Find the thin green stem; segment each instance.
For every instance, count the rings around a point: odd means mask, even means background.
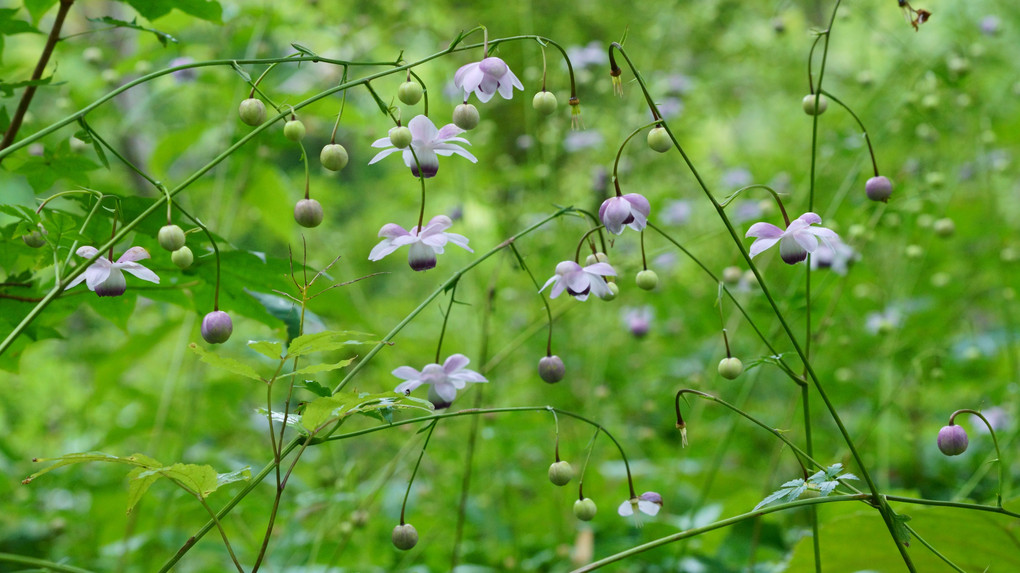
[[[41,568],[47,571],[51,571],[63,573],[95,573],[95,572],[85,569],[38,558],[8,553],[0,553],[0,562],[14,563],[21,565],[26,565]]]
[[[535,287],[537,293],[542,301],[547,314],[548,328],[547,345],[546,349],[547,353],[546,356],[552,356],[551,348],[553,328],[553,319],[550,306],[545,296],[541,294],[540,290],[542,288],[526,264],[523,258],[517,250],[515,244],[510,244],[511,252],[514,254],[522,268],[528,275],[531,279]]]
[[[412,485],[432,435],[438,421],[433,420],[428,427],[426,436],[422,447],[406,489],[401,508],[400,519],[399,525],[405,525],[405,514],[407,503]]]
[[[950,560],[922,537],[908,524],[904,524],[905,528],[909,531],[911,535],[946,564],[959,573],[966,573],[966,572]]]
[[[450,299],[445,313],[443,313],[443,320],[440,333],[438,338],[436,352],[435,363],[440,363],[442,345],[447,328],[448,320],[453,307],[455,300],[456,291],[459,281],[452,284],[450,291]]]
[[[1002,508],[1002,491],[1004,487],[1005,479],[1005,465],[1003,462],[997,438],[993,427],[990,423],[980,412],[970,409],[961,409],[956,411],[950,416],[949,425],[952,426],[957,415],[965,413],[971,414],[981,419],[987,427],[993,441],[993,444],[996,451],[998,470],[997,506]]]
[[[244,569],[239,562],[233,550],[226,533],[216,515],[202,496],[198,494],[194,494],[209,514],[220,533],[229,555],[230,555],[232,561],[240,573],[244,573]]]

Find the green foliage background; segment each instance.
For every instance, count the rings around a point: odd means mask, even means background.
[[[466,135],[479,164],[446,157],[429,185],[427,214],[462,212],[451,231],[469,236],[476,255],[449,248],[433,272],[411,273],[399,251],[376,264],[366,260],[383,223],[415,224],[420,188],[397,158],[367,166],[390,123],[365,89],[349,92],[337,136],[352,160],[339,175],[323,170],[313,158],[328,138],[341,98],[329,97],[301,111],[312,161],[310,188],[327,213],[322,227],[304,231],[289,214],[304,189],[299,149],[273,127],[177,197],[219,237],[224,251],[221,307],[235,317],[234,337],[215,351],[265,370],[272,365],[244,344],[249,340],[287,340],[287,324],[262,304],[275,291],[292,292],[290,252],[314,271],[340,256],[328,279],[339,282],[384,273],[328,292],[310,304],[309,328],[361,331],[380,338],[457,269],[563,204],[595,211],[608,192],[606,173],[627,134],[652,119],[628,69],[621,99],[613,95],[605,49],[621,39],[659,104],[679,111],[666,119],[714,194],[720,198],[748,183],[767,183],[784,192],[791,217],[808,210],[812,121],[801,111],[813,30],[826,26],[831,4],[818,2],[478,3],[462,2],[190,2],[76,3],[53,59],[54,80],[39,90],[20,135],[27,136],[87,105],[115,86],[184,57],[200,60],[285,56],[295,41],[325,56],[376,62],[417,59],[443,49],[460,31],[486,24],[491,38],[540,33],[572,49],[585,130],[570,131],[567,72],[555,50],[548,50],[548,88],[559,96],[560,109],[548,119],[532,111],[529,98],[541,87],[542,52],[534,40],[502,44],[498,51],[526,85],[525,93],[479,105],[483,123]],[[832,30],[824,87],[850,106],[868,127],[879,167],[896,185],[888,206],[868,202],[862,191],[872,165],[854,119],[833,103],[819,122],[815,211],[861,254],[845,277],[820,269],[812,277],[813,361],[882,489],[938,499],[994,500],[996,484],[989,436],[963,418],[972,446],[962,457],[944,458],[935,447],[935,434],[956,408],[997,409],[1008,477],[1017,473],[1018,355],[1015,293],[1020,255],[1020,179],[1018,175],[1020,7],[1006,1],[932,1],[933,18],[915,34],[892,0],[845,2]],[[688,386],[723,397],[803,443],[799,390],[775,368],[763,365],[730,382],[715,374],[723,350],[714,282],[657,235],[644,238],[661,286],[650,294],[632,286],[641,264],[637,235],[627,231],[610,252],[622,286],[617,301],[555,299],[553,349],[567,364],[566,380],[547,386],[534,372],[545,345],[545,313],[532,283],[509,252],[498,254],[461,280],[442,354],[465,353],[491,382],[460,393],[453,408],[551,404],[599,421],[625,444],[639,491],[661,492],[665,509],[639,529],[614,511],[628,495],[622,462],[608,441],[599,437],[583,484],[600,509],[592,524],[577,523],[571,512],[574,487],[554,488],[544,475],[553,457],[553,426],[547,413],[501,414],[480,418],[459,560],[471,570],[564,571],[591,542],[598,557],[748,509],[800,470],[782,444],[718,407],[695,401],[685,411],[691,446],[681,450],[671,402],[677,389]],[[0,360],[0,549],[105,571],[153,571],[208,519],[198,504],[164,482],[127,515],[124,469],[109,464],[70,466],[22,487],[20,480],[41,468],[30,459],[93,450],[212,466],[223,473],[268,462],[264,385],[208,367],[187,349],[212,302],[215,265],[202,234],[188,235],[196,266],[179,272],[155,241],[163,216],[149,217],[116,253],[137,244],[150,250],[158,288],[130,278],[125,296],[103,300],[79,286],[57,299]],[[309,449],[288,486],[265,568],[274,571],[449,570],[472,421],[459,418],[439,423],[411,492],[407,514],[422,536],[414,551],[399,553],[388,542],[422,439],[411,425]],[[247,132],[235,111],[249,88],[225,65],[198,69],[192,82],[167,76],[131,90],[88,115],[90,126],[161,181],[175,185]],[[25,247],[15,205],[32,208],[55,192],[84,187],[121,195],[128,217],[152,203],[153,188],[113,161],[107,170],[92,149],[72,151],[70,126],[5,159],[0,174],[0,332],[6,335],[53,284],[52,251]],[[632,571],[812,570],[807,514],[793,511],[652,550],[618,566]],[[743,261],[678,153],[655,154],[637,136],[622,154],[620,188],[648,196],[655,221],[717,273]],[[966,570],[1020,568],[1015,519],[897,506],[926,538]],[[848,504],[821,505],[823,561],[837,570],[903,570],[877,515]],[[376,394],[396,387],[391,369],[432,363],[447,301],[442,296],[360,372],[351,386]],[[573,252],[585,225],[563,217],[516,243],[540,284]],[[279,65],[261,85],[279,104],[297,103],[341,80],[334,66]],[[273,492],[267,481],[223,521],[242,561],[250,563],[261,541]],[[804,266],[787,267],[770,251],[755,260],[797,331],[805,331]],[[458,102],[447,86],[457,68],[480,55],[461,52],[415,69],[429,87],[431,117],[441,125]],[[45,36],[4,27],[1,77],[8,84],[29,78]],[[816,400],[813,405],[816,458],[855,470],[839,435]],[[748,365],[768,352],[731,306],[722,305],[733,351]],[[210,534],[189,553],[177,571],[217,571],[230,566],[220,541]],[[592,429],[560,418],[560,454],[580,468]],[[9,2],[10,18],[48,32],[55,2]],[[49,222],[74,237],[84,213],[80,200],[52,202]],[[750,287],[739,296],[763,331],[783,341],[766,301]],[[757,220],[781,221],[775,206],[753,192],[730,209],[749,212],[739,232]],[[648,336],[635,338],[623,320],[624,309],[646,305],[654,316]],[[165,46],[151,33],[92,22],[104,15],[158,30],[178,40]],[[868,331],[868,315],[892,310],[899,322],[887,332]],[[108,219],[88,226],[82,241],[97,245],[111,235]],[[922,571],[948,570],[916,543],[910,549]],[[384,98],[393,98],[403,77],[391,76],[372,84]],[[935,220],[949,217],[956,225],[951,238],[935,235]],[[368,351],[364,345],[328,357],[331,363]],[[229,485],[209,498],[216,508],[234,492]],[[0,100],[9,118],[21,90]],[[313,377],[333,388],[343,371]],[[380,423],[366,418],[348,421],[350,430]],[[86,62],[83,50],[95,46],[103,56]]]

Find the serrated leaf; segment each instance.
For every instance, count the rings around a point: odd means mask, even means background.
[[[67,454],[54,458],[34,458],[35,462],[55,462],[51,465],[32,474],[21,483],[25,484],[29,483],[38,477],[58,468],[79,463],[97,462],[118,463],[146,468],[161,464],[157,461],[142,454],[133,454],[129,456],[122,457],[100,452],[86,452]]]
[[[168,478],[175,482],[192,493],[204,498],[213,492],[218,488],[218,475],[212,467],[207,465],[185,464],[177,463],[170,466],[151,469],[139,473],[136,479],[141,479],[156,476]]]
[[[232,358],[222,356],[208,352],[194,343],[191,343],[187,346],[200,357],[201,361],[232,373],[256,380],[262,381],[262,379],[253,368]]]
[[[24,6],[28,11],[34,23],[38,23],[40,19],[52,6],[56,4],[58,0],[24,0]]]
[[[897,542],[905,546],[909,546],[911,535],[905,523],[911,520],[910,516],[903,514],[897,514],[889,508],[889,511],[892,512],[893,524],[893,532],[896,538]]]
[[[352,336],[368,336],[364,333],[349,331],[324,331],[318,333],[303,335],[293,339],[290,343],[287,350],[287,357],[292,358],[318,352],[336,350],[352,344],[358,344],[362,341],[352,340]]]
[[[142,497],[148,490],[154,482],[162,476],[154,475],[143,477],[138,477],[141,473],[148,470],[144,467],[139,467],[132,470],[128,473],[128,492],[127,509],[126,511],[129,515]],[[157,464],[158,467],[163,464]]]
[[[754,507],[755,510],[781,500],[791,501],[798,498],[807,487],[807,482],[802,479],[795,479],[785,483],[777,490],[765,498]]]
[[[302,426],[312,432],[334,419],[342,419],[355,414],[368,414],[375,411],[390,409],[420,409],[432,412],[435,408],[429,401],[394,393],[388,393],[370,394],[364,393],[356,395],[342,392],[332,396],[318,398],[306,404],[301,420]]]
[[[303,384],[298,384],[297,387],[307,389],[318,396],[323,397],[331,396],[332,393],[330,389],[312,380],[305,380]]]
[[[302,426],[301,422],[302,416],[294,413],[289,413],[286,417],[286,426],[295,428],[303,435],[308,435],[308,431]],[[272,416],[272,420],[276,423],[284,423],[284,412],[273,411]],[[266,408],[259,408],[255,411],[262,416],[266,416],[267,412]]]
[[[811,483],[819,483],[829,477],[826,470],[820,470],[809,477],[807,481]]]
[[[315,399],[305,405],[301,419],[301,425],[310,432],[315,432],[323,425],[331,420],[338,418],[343,410],[350,408],[352,404],[348,397],[341,395],[336,396],[320,397]]]
[[[859,478],[853,474],[847,473],[835,477],[837,478],[834,479],[841,480],[859,480]]]
[[[308,374],[330,371],[345,367],[349,365],[354,361],[356,357],[352,357],[352,358],[331,364],[321,364],[309,365],[291,373],[286,374],[280,377],[281,378],[297,375]]]
[[[278,342],[262,341],[249,341],[248,346],[253,350],[271,359],[278,360],[283,357],[283,348],[282,344]]]
[[[839,485],[839,481],[826,481],[819,484],[819,492],[822,497],[827,496]]]

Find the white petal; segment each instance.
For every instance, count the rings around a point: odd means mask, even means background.
[[[779,238],[758,238],[752,244],[749,251],[749,255],[751,258],[773,246],[777,242],[779,241]]]
[[[395,392],[406,395],[408,394],[420,386],[423,383],[419,380],[409,380],[402,383],[395,388]]]
[[[653,502],[644,500],[640,500],[638,503],[638,507],[640,511],[650,516],[654,516],[658,513],[661,508],[661,506]]]
[[[118,258],[117,263],[131,262],[150,258],[150,255],[147,250],[139,246],[134,246],[126,251]]]
[[[389,239],[385,239],[375,246],[370,253],[369,258],[370,261],[376,261],[394,252],[400,246],[394,244],[393,240]]]
[[[470,363],[470,359],[462,354],[458,353],[450,356],[443,362],[443,369],[447,374],[451,374]]]
[[[399,378],[406,380],[412,380],[421,378],[421,373],[417,370],[412,367],[408,366],[401,366],[394,370],[393,370],[391,374]]]
[[[98,250],[91,246],[82,246],[77,249],[76,252],[77,255],[84,258],[90,258],[97,254]]]
[[[140,279],[157,284],[161,283],[159,277],[152,271],[137,263],[129,262],[125,263],[117,263],[115,266],[131,274]]]
[[[759,222],[751,226],[745,235],[745,237],[754,237],[770,239],[776,239],[780,238],[784,235],[784,231],[778,227],[769,223]]]
[[[385,149],[377,154],[372,158],[368,164],[371,165],[379,161],[383,158],[387,156],[400,150],[394,147],[388,148],[390,149]]]
[[[625,517],[630,516],[634,514],[634,509],[632,501],[628,499],[621,503],[618,509],[618,514]]]
[[[451,402],[456,398],[457,389],[453,384],[446,382],[435,384],[434,383],[433,388],[436,394],[446,402]]]
[[[90,266],[83,274],[85,277],[86,283],[89,289],[94,291],[96,287],[106,281],[109,277],[113,269],[112,264],[106,258],[100,258]]]

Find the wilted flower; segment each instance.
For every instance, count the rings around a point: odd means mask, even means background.
[[[610,293],[609,289],[603,276],[616,276],[616,272],[609,263],[600,262],[584,267],[573,261],[563,261],[556,266],[556,274],[545,283],[539,292],[551,285],[550,298],[555,298],[564,291],[581,301],[587,300],[589,293],[601,298]]]
[[[651,516],[655,516],[659,511],[663,505],[663,501],[661,495],[655,492],[646,492],[638,496],[622,502],[618,508],[618,514],[625,517],[634,515],[640,527],[640,523],[636,511]]]
[[[603,202],[599,210],[599,217],[609,232],[619,235],[623,232],[623,226],[625,225],[637,231],[641,231],[645,228],[650,210],[650,205],[647,199],[638,193],[631,193],[621,196],[611,197]]]
[[[513,94],[513,88],[524,90],[523,85],[502,59],[492,56],[480,61],[464,65],[455,73],[454,82],[456,86],[464,91],[465,102],[473,91],[481,102],[488,102],[497,91],[504,99],[511,99]]]
[[[122,271],[126,271],[143,280],[159,284],[159,277],[150,270],[134,261],[151,258],[148,251],[142,247],[136,246],[127,250],[116,262],[100,257],[94,262],[80,275],[73,280],[67,287],[69,289],[84,281],[88,288],[100,296],[120,296],[126,291],[126,281]],[[84,246],[75,251],[77,255],[84,258],[91,258],[99,252],[96,248],[89,246]]]
[[[750,227],[745,236],[757,238],[750,248],[750,257],[754,257],[779,242],[780,254],[786,264],[795,264],[806,259],[808,254],[813,252],[818,248],[820,243],[836,241],[838,237],[834,231],[823,227],[811,227],[822,220],[817,214],[808,212],[791,222],[785,231],[774,225],[763,222],[756,223]]]
[[[442,365],[434,363],[426,365],[420,372],[409,366],[402,366],[392,371],[393,376],[406,380],[396,387],[395,392],[407,395],[420,386],[426,384],[430,385],[429,396],[433,402],[442,401],[435,406],[440,407],[448,406],[455,399],[457,390],[462,389],[469,383],[487,382],[486,378],[477,372],[463,368],[469,363],[469,359],[461,354],[454,354],[447,358]]]
[[[438,156],[460,155],[472,162],[477,162],[475,156],[455,143],[471,144],[465,139],[457,136],[465,131],[450,123],[438,130],[430,119],[422,114],[410,119],[407,126],[412,133],[412,142],[408,148],[400,149],[393,146],[389,136],[376,140],[371,147],[387,148],[375,155],[369,163],[370,165],[393,153],[401,151],[404,162],[411,170],[415,177],[421,176],[427,178],[435,176],[438,170]],[[418,166],[419,162],[421,167],[420,176]],[[417,164],[414,157],[417,156]]]
[[[412,269],[416,271],[427,270],[436,267],[436,255],[444,253],[444,247],[448,242],[461,247],[470,252],[474,251],[467,245],[468,239],[462,235],[443,232],[452,225],[451,219],[444,215],[437,215],[430,220],[422,230],[417,226],[408,231],[399,225],[392,223],[388,223],[381,228],[378,235],[385,238],[371,250],[369,260],[376,261],[390,254],[400,247],[406,245],[410,246],[408,261]]]

